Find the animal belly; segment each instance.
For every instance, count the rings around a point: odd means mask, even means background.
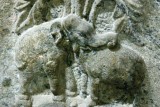
[[[122,55],[122,53],[120,52],[113,52],[109,50],[101,50],[103,51],[98,51],[95,53],[91,53],[89,54],[85,63],[85,68],[88,73],[89,71],[89,75],[93,76],[94,77],[100,78],[105,81],[109,82],[110,81],[120,81],[127,80],[129,76],[130,72],[132,72],[132,67],[134,62],[132,63],[129,58],[131,56],[127,55]]]
[[[113,100],[115,101],[116,100],[118,101],[119,99],[123,100],[123,98],[127,100],[125,101],[129,101],[133,99],[134,95],[134,81],[135,77],[134,76],[135,72],[137,72],[134,65],[135,65],[137,58],[136,60],[136,55],[134,55],[135,57],[133,57],[131,53],[127,52],[127,48],[126,50],[122,50],[124,49],[114,52],[111,51],[107,49],[105,50],[99,51],[92,53],[94,52],[89,53],[87,57],[86,61],[84,65],[89,77],[94,78],[99,78],[100,81],[98,86],[97,91],[99,94],[97,97],[103,102],[108,103]]]

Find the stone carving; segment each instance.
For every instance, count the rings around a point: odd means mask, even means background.
[[[73,59],[73,55],[77,50],[75,45],[84,47],[87,46],[87,37],[84,36],[91,36],[94,31],[91,25],[84,20],[80,19],[78,16],[74,15],[68,15],[67,17],[61,18],[48,22],[42,24],[29,29],[22,34],[19,38],[16,44],[15,49],[15,59],[17,66],[20,71],[21,83],[21,94],[29,97],[31,94],[35,93],[34,90],[30,89],[30,85],[29,85],[34,77],[36,75],[40,72],[46,71],[45,72],[48,77],[51,91],[55,95],[64,95],[65,84],[61,85],[66,81],[59,78],[65,78],[65,68],[70,65],[71,65]],[[73,44],[73,48],[71,44],[71,42]]]
[[[109,32],[102,35],[95,35],[94,38],[95,38],[93,42],[94,46],[91,42],[90,46],[89,44],[90,50],[82,50],[78,59],[78,64],[74,65],[73,67],[73,71],[77,86],[78,95],[87,100],[89,99],[89,100],[86,105],[87,107],[90,106],[100,105],[117,102],[129,103],[139,107],[139,98],[141,95],[141,86],[145,77],[146,70],[146,66],[144,61],[140,55],[138,53],[131,49],[127,46],[119,44],[117,38],[117,34],[113,32]],[[74,103],[76,102],[72,98],[73,102],[70,102],[70,106],[77,106],[79,102]],[[103,40],[105,41],[104,45],[101,44],[103,44]],[[107,43],[110,39],[111,41]],[[105,39],[103,37],[104,35]],[[77,99],[77,97],[74,98]]]
[[[34,78],[40,74],[47,75],[49,85],[50,89],[53,94],[53,100],[59,102],[66,102],[66,105],[70,107],[80,107],[81,105],[78,100],[82,101],[88,100],[83,106],[87,107],[91,106],[100,105],[116,102],[131,103],[138,104],[138,98],[141,93],[141,86],[145,76],[146,69],[144,61],[138,53],[126,46],[121,44],[119,36],[126,26],[126,19],[137,21],[130,12],[141,14],[142,5],[138,2],[133,2],[133,0],[120,0],[110,1],[114,5],[116,4],[113,14],[114,21],[111,29],[101,32],[96,29],[96,21],[98,16],[96,10],[105,1],[101,0],[88,0],[84,1],[76,0],[59,0],[54,2],[53,6],[64,5],[62,15],[55,19],[54,17],[48,18],[50,8],[52,8],[52,1],[39,0],[29,1],[24,0],[21,5],[16,8],[20,13],[15,25],[16,25],[16,32],[20,34],[17,42],[15,46],[15,61],[19,71],[21,87],[19,93],[16,97],[16,101],[15,106],[23,106],[28,107],[32,106],[32,95],[40,92],[35,89],[36,85],[34,82]],[[42,11],[46,11],[45,15]],[[84,4],[84,10],[82,7]],[[28,13],[26,17],[26,12]]]
[[[133,103],[133,100],[141,94],[140,91],[141,85],[144,79],[146,70],[145,64],[143,60],[137,53],[130,49],[126,46],[120,46],[113,50],[106,49],[98,50],[87,53],[87,55],[82,54],[81,56],[83,60],[83,64],[84,70],[89,79],[88,81],[90,82],[88,87],[90,91],[89,94],[90,95],[92,100],[101,105],[102,104],[110,103],[113,101],[118,101],[126,103]],[[81,80],[84,81],[84,80],[85,79]]]
[[[31,27],[36,24],[36,25],[44,22],[49,20],[50,19],[49,16],[49,10],[51,7],[50,3],[48,2],[50,1],[40,0],[20,0],[16,2],[15,9],[17,13],[18,13],[16,22],[15,23],[15,32],[17,33],[21,33],[28,28]]]

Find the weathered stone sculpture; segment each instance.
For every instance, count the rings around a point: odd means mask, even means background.
[[[79,90],[79,95],[83,98],[87,99],[86,98],[90,97],[91,101],[87,104],[88,106],[108,104],[109,103],[119,102],[128,103],[132,103],[136,107],[138,102],[139,96],[141,96],[141,86],[145,77],[146,70],[146,66],[144,61],[140,55],[129,47],[124,45],[119,44],[118,41],[117,34],[113,32],[109,32],[111,33],[106,33],[103,35],[96,35],[91,38],[95,38],[94,39],[89,46],[91,50],[84,50],[80,53],[78,65],[75,65],[75,69],[73,69],[74,75],[78,83],[77,82],[77,87]],[[74,101],[69,104],[73,106],[79,105]],[[102,37],[104,36],[105,38]]]
[[[71,15],[64,18],[57,19],[49,22],[47,22],[29,29],[22,34],[19,38],[17,44],[16,42],[15,56],[15,60],[17,64],[18,69],[20,70],[21,86],[21,91],[20,93],[26,97],[30,97],[35,92],[31,89],[30,84],[31,83],[33,78],[39,73],[44,71],[47,75],[49,80],[50,88],[52,92],[55,96],[60,95],[64,97],[65,87],[65,68],[70,65],[71,65],[73,58],[73,52],[71,44],[70,39],[76,39],[75,43],[76,41],[80,45],[84,45],[83,41],[81,41],[79,34],[83,33],[87,34],[90,29],[85,29],[85,33],[82,28],[76,28],[77,24],[82,25],[80,24],[85,24],[85,21],[78,19],[80,18],[74,15]],[[75,30],[68,36],[67,32],[68,33],[70,33],[70,28],[69,30],[66,26],[72,27],[73,26]],[[69,20],[73,21],[73,23],[69,22]],[[82,23],[75,23],[77,22],[81,22]],[[77,33],[78,29],[80,31]]]
[[[101,0],[95,0],[91,8],[89,4],[90,0],[86,0],[83,4],[81,1],[79,6],[77,1],[70,0],[72,1],[67,2],[68,0],[62,2],[67,3],[64,8],[64,12],[63,17],[57,18],[47,22],[43,22],[45,21],[41,19],[48,17],[46,12],[43,16],[42,12],[38,13],[44,17],[42,17],[34,20],[38,23],[32,23],[34,17],[38,11],[34,11],[41,9],[43,10],[51,8],[51,1],[38,0],[34,0],[34,5],[29,13],[30,13],[25,21],[20,19],[24,16],[25,11],[20,14],[16,22],[17,31],[20,35],[16,43],[15,48],[15,59],[16,65],[19,71],[20,81],[21,86],[19,91],[19,95],[16,96],[16,101],[15,106],[17,107],[21,106],[28,107],[32,106],[32,95],[39,93],[42,90],[37,90],[33,87],[37,86],[35,76],[36,77],[42,74],[47,76],[50,89],[53,95],[53,100],[59,102],[66,102],[67,107],[79,107],[82,105],[78,103],[78,99],[85,100],[90,100],[82,106],[86,107],[107,104],[115,102],[130,103],[138,103],[137,99],[141,93],[141,86],[145,76],[146,69],[145,64],[141,56],[136,52],[129,47],[121,44],[119,37],[120,33],[125,25],[124,22],[127,18],[128,13],[124,14],[121,10],[120,14],[116,9],[123,4],[128,6],[130,8],[137,6],[141,9],[141,5],[134,4],[129,0],[116,0],[113,4],[117,3],[118,4],[114,11],[113,18],[116,19],[113,24],[112,29],[109,31],[100,32],[95,30],[96,18],[95,11],[99,4],[104,2]],[[24,8],[30,8],[31,2],[27,2],[24,0]],[[84,10],[80,8],[85,2],[85,6],[89,5],[89,7],[85,7]],[[24,10],[23,5],[19,7],[20,10]],[[75,4],[70,9],[68,9],[71,4]],[[68,15],[67,16],[68,12],[73,13]],[[139,10],[135,11],[140,14]],[[132,20],[136,21],[133,16]],[[88,23],[86,20],[88,16]],[[78,7],[76,9],[76,3]],[[88,13],[90,9],[90,14]],[[24,32],[20,34],[23,30]],[[83,19],[84,16],[86,19]],[[40,21],[39,23],[36,21]],[[25,29],[29,29],[25,31]]]
[[[86,60],[82,60],[85,62],[81,62],[84,68],[82,73],[87,72],[86,75],[90,78],[86,79],[91,81],[91,85],[89,88],[91,92],[88,94],[91,95],[91,99],[98,104],[108,103],[112,101],[113,99],[118,101],[120,100],[124,101],[122,97],[124,93],[130,94],[125,98],[132,101],[140,88],[144,78],[145,69],[145,65],[141,57],[139,56],[133,51],[126,47],[119,45],[117,39],[117,34],[113,32],[107,33],[100,35],[96,35],[91,25],[77,16],[75,15],[70,15],[66,17],[47,22],[29,29],[22,34],[16,44],[15,60],[20,71],[21,81],[21,92],[22,96],[19,96],[18,102],[21,99],[28,101],[30,96],[36,92],[30,88],[30,84],[35,75],[39,73],[44,71],[48,77],[51,91],[56,96],[62,96],[58,99],[59,98],[55,96],[55,100],[64,100],[65,90],[65,68],[71,65],[74,60],[74,56],[79,55],[79,47],[90,48],[91,50],[98,49],[97,51],[91,52],[87,55]],[[89,86],[85,85],[84,89],[80,88],[80,93],[88,95],[85,89]],[[114,96],[114,93],[117,91],[122,93],[118,96]],[[102,86],[102,90],[98,90],[99,86]],[[28,107],[32,104],[28,102]],[[84,83],[80,83],[80,85],[85,84],[85,80]],[[110,92],[109,90],[114,90],[114,92]],[[104,93],[103,91],[107,91],[109,93]],[[109,95],[113,93],[113,96]],[[21,104],[20,102],[16,105]],[[109,47],[105,49],[102,48]],[[101,60],[101,63],[98,61]],[[116,84],[116,86],[113,85]]]
[[[82,62],[84,67],[84,70],[88,76],[89,82],[90,82],[89,89],[90,89],[89,96],[90,94],[92,100],[99,104],[111,103],[113,101],[129,103],[132,103],[137,96],[141,94],[140,91],[141,86],[145,76],[146,68],[145,64],[143,60],[137,53],[126,46],[120,46],[115,49],[116,50],[104,49],[98,50],[87,53],[87,56],[84,58],[82,58],[84,62]]]

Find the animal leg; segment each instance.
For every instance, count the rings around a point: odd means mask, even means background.
[[[58,66],[57,62],[53,61],[48,61],[50,62],[47,62],[45,71],[48,77],[50,88],[50,89],[54,96],[53,95],[53,100],[60,101],[64,100],[64,93],[61,91],[65,89],[62,89],[63,86],[61,87],[62,84],[60,84],[60,79],[64,79],[58,76],[61,75],[60,71],[58,70]]]
[[[33,74],[31,73],[20,73],[20,83],[21,85],[19,94],[15,96],[15,107],[32,107],[32,102],[31,95],[33,90],[30,88],[33,77]]]
[[[97,79],[92,79],[91,82],[91,98],[92,100],[97,102],[98,100],[98,96],[99,92],[98,94],[99,82],[99,78],[95,78]]]

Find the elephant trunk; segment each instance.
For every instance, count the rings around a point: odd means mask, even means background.
[[[89,40],[88,41],[88,46],[91,48],[96,48],[104,46],[107,46],[109,48],[113,48],[117,45],[118,41],[117,33],[113,32],[106,32],[108,33],[98,34],[94,36]]]

